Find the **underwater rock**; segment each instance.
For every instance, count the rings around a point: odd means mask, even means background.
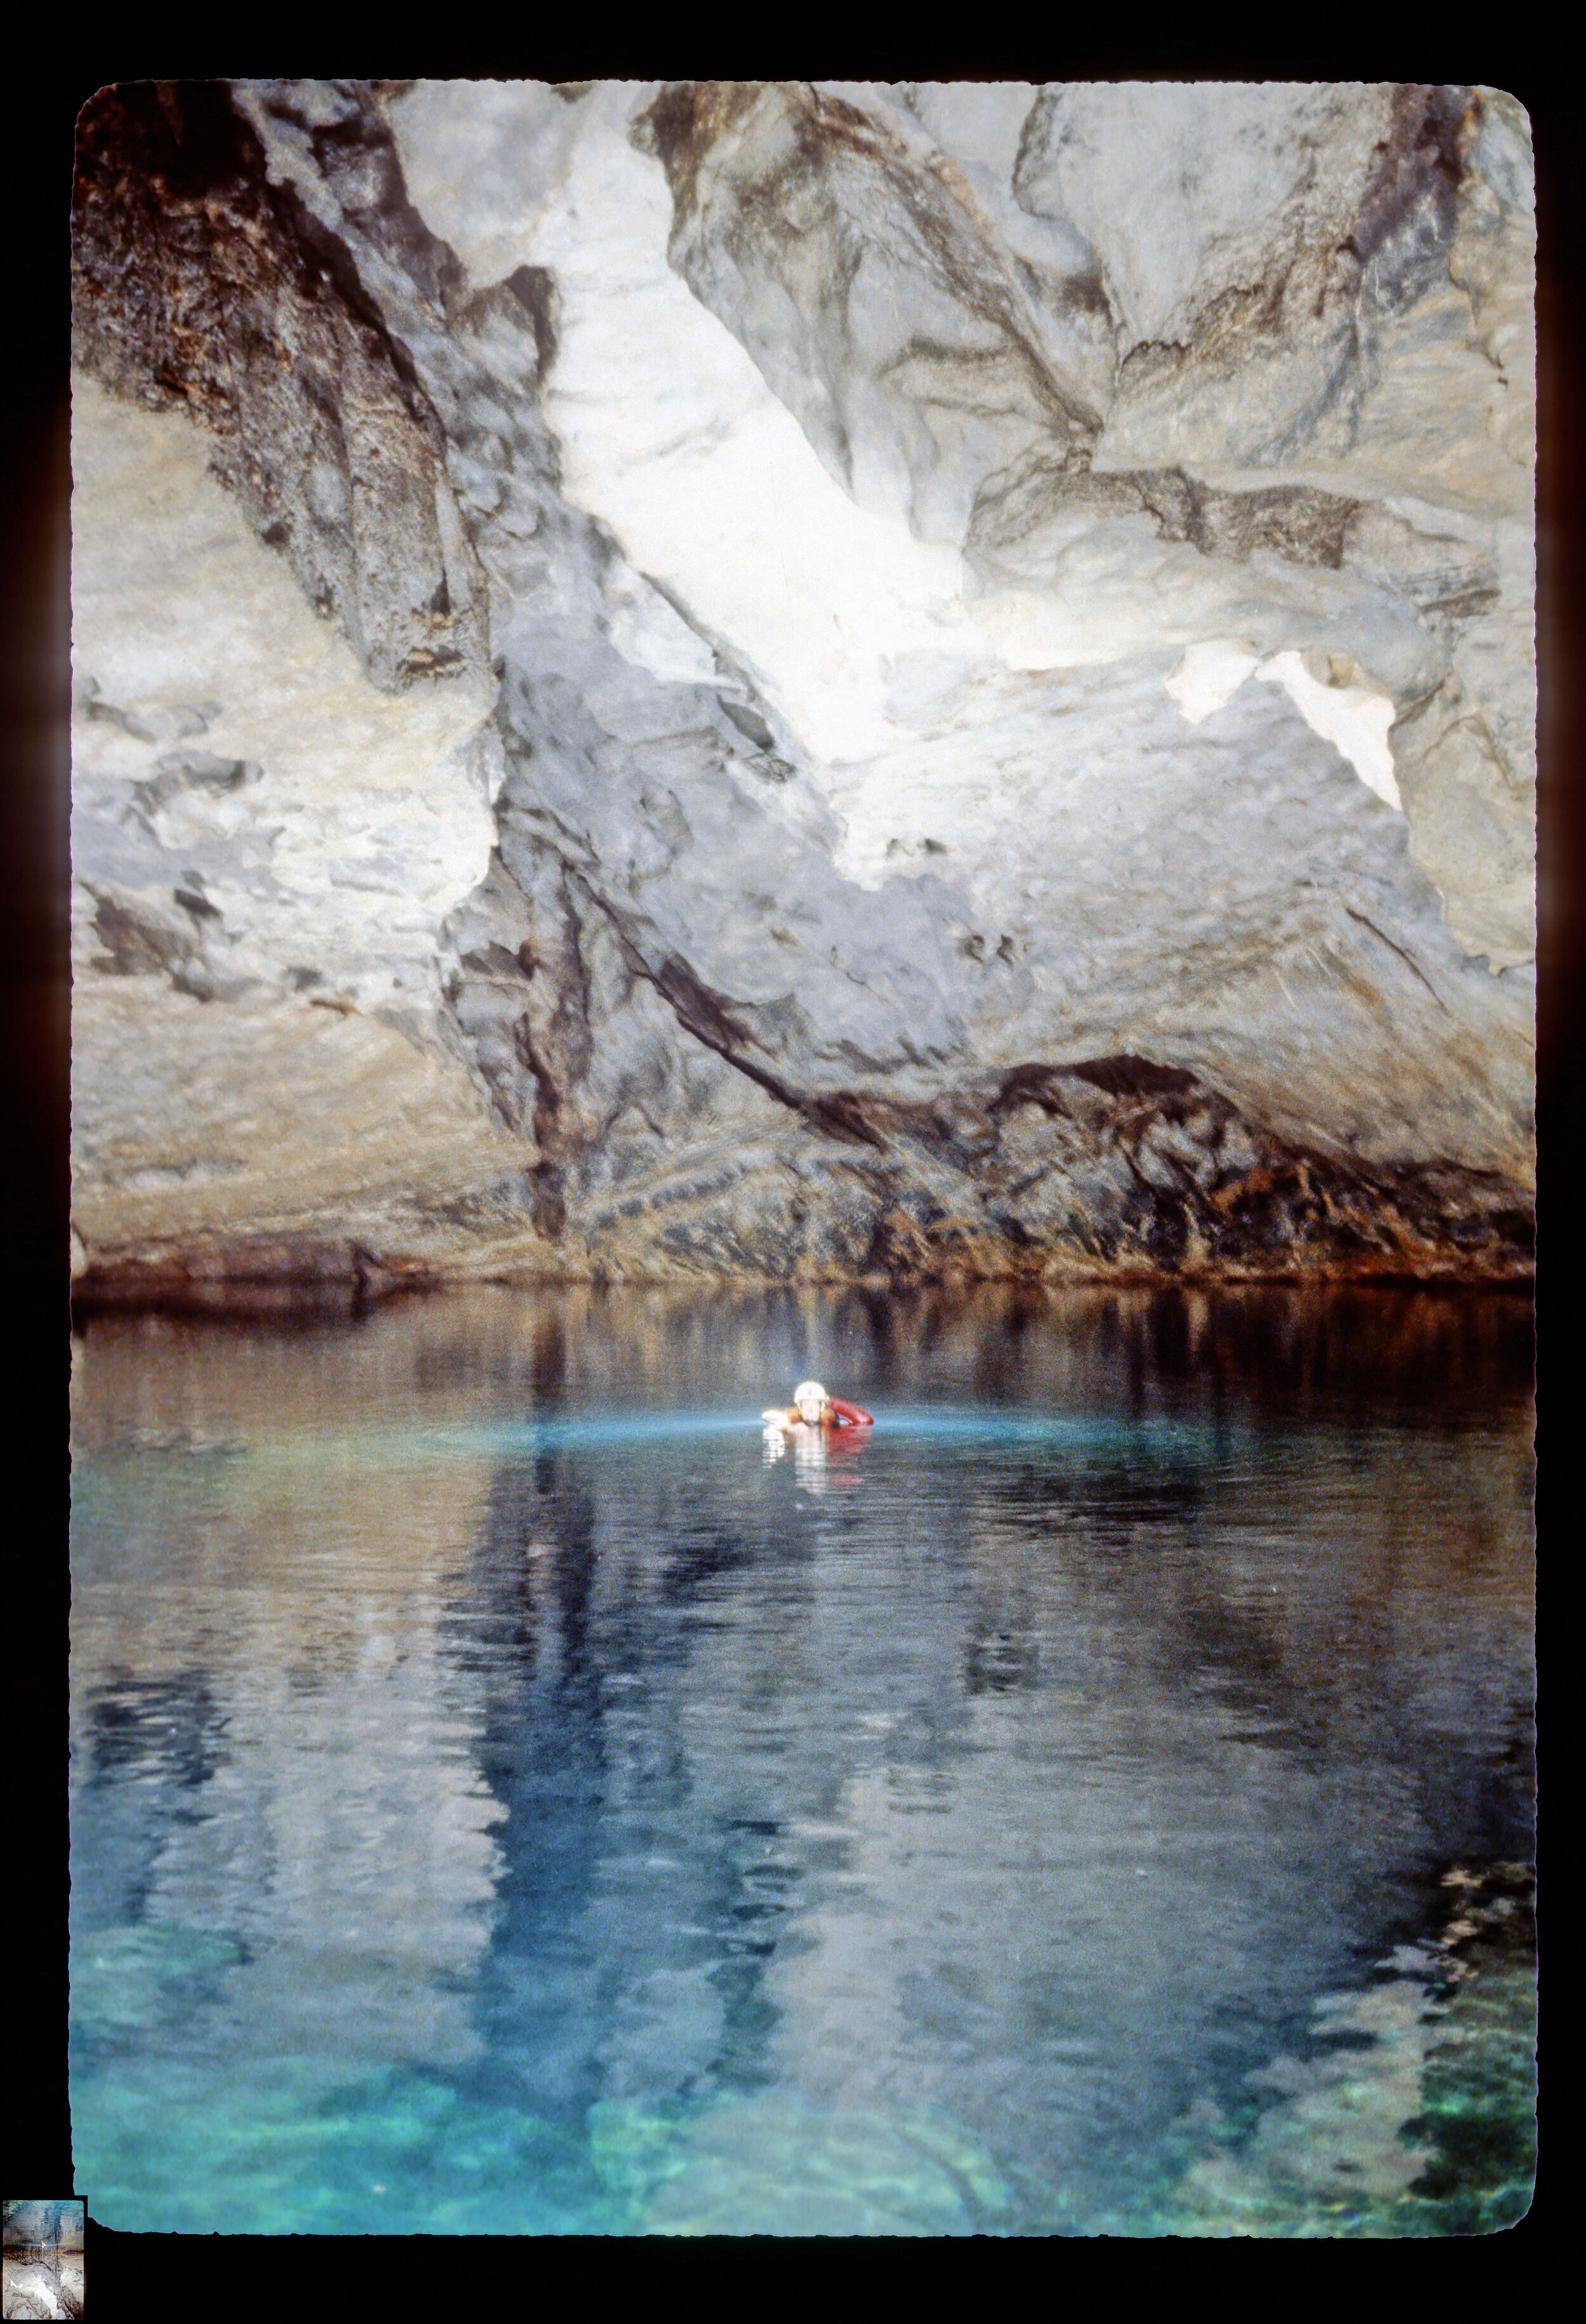
[[[74,219],[74,1205],[84,1297],[254,1268],[253,1243],[313,1251],[306,1279],[414,1280],[473,1271],[559,1277],[1525,1276],[1533,1178],[1532,192],[1525,115],[1502,92],[1409,86],[260,82],[124,84],[84,110]]]

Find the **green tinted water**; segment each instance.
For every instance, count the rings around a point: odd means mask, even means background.
[[[74,1516],[73,2110],[78,2185],[104,2225],[200,2232],[1446,2235],[1501,2227],[1526,2209],[1533,2157],[1529,1319],[1522,1302],[1400,1295],[674,1302],[482,1293],[265,1333],[151,1317],[91,1323],[78,1349]],[[812,1370],[878,1414],[868,1442],[827,1447],[765,1437],[755,1415]]]

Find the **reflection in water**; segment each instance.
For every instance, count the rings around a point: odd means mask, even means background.
[[[834,1438],[823,1431],[787,1431],[775,1424],[763,1430],[764,1464],[769,1468],[778,1461],[790,1456],[799,1487],[816,1494],[857,1486],[861,1480],[860,1458],[870,1435],[846,1434]]]
[[[1526,2200],[1530,1982],[1518,1867],[1530,1858],[1529,1309],[1512,1296],[1085,1293],[1068,1297],[834,1295],[680,1303],[639,1296],[474,1294],[274,1336],[149,1318],[96,1321],[78,1347],[74,1516],[74,2124],[97,2217],[133,2228],[876,2232],[1459,2233],[1515,2217]],[[880,1424],[862,1443],[759,1431],[767,1393],[812,1371],[864,1399]],[[1449,1911],[1466,1882],[1485,1951]],[[1462,2043],[1467,2079],[1445,2104],[1443,2060]]]

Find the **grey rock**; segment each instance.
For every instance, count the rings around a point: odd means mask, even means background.
[[[1049,568],[1040,557],[1043,530],[1062,540],[1078,524],[1144,517],[1160,540],[1188,542],[1204,556],[1246,564],[1259,550],[1296,565],[1340,569],[1349,544],[1351,560],[1370,580],[1399,582],[1406,561],[1399,536],[1418,540],[1411,529],[1374,510],[1382,521],[1376,530],[1361,530],[1357,503],[1304,484],[1276,484],[1232,493],[1207,484],[1178,468],[1093,472],[1088,451],[1056,458],[1043,447],[987,480],[977,498],[965,544],[972,561],[1023,581],[1046,579]],[[1457,553],[1462,544],[1442,543]]]
[[[1120,383],[1108,427],[1108,462],[1150,456],[1270,461],[1304,445],[1329,414],[1358,405],[1375,330],[1435,282],[1455,234],[1458,185],[1476,106],[1471,89],[1385,84],[1226,85],[1056,85],[1044,91],[1028,124],[1014,184],[1027,208],[1069,217],[1097,249],[1119,324]]]
[[[1427,534],[1381,504],[1362,504],[1346,510],[1340,540],[1340,558],[1379,587],[1404,595],[1420,612],[1455,616],[1472,613],[1492,604],[1499,595],[1500,578],[1494,558],[1478,545],[1452,534]]]
[[[1025,124],[1012,174],[1016,198],[1032,215],[1070,222],[1101,260],[1127,353],[1138,346],[1191,346],[1225,301],[1282,295],[1298,273],[1307,290],[1327,281],[1335,254],[1370,201],[1381,174],[1381,152],[1394,129],[1395,91],[1386,86],[1160,84],[1052,84],[1040,92]]]
[[[95,900],[94,930],[104,950],[94,958],[93,967],[114,976],[168,974],[173,988],[197,1000],[235,999],[247,989],[247,981],[217,976],[205,952],[205,922],[221,918],[216,908],[187,890],[172,890],[169,904],[105,884],[90,889]]]
[[[1508,301],[1523,247],[1524,126],[1471,91],[680,84],[631,90],[269,81],[107,91],[87,114],[76,234],[78,361],[121,396],[188,410],[222,480],[387,692],[447,675],[480,722],[417,786],[494,831],[469,890],[414,906],[420,865],[379,818],[304,891],[272,746],[252,759],[185,747],[135,760],[138,740],[187,742],[168,701],[115,711],[82,681],[79,722],[113,756],[78,774],[77,853],[103,976],[224,999],[242,964],[296,1008],[398,1034],[448,1093],[444,1195],[320,1181],[268,1230],[372,1237],[389,1262],[586,1275],[1523,1274],[1529,1266],[1531,1015],[1523,520],[1485,436],[1452,484],[1435,471],[1441,419],[1396,368],[1406,347],[1457,362],[1449,315],[1476,309],[1516,379],[1525,368]],[[837,527],[854,503],[875,530],[871,605],[797,576],[733,578],[760,511],[731,501],[733,429],[786,428],[774,441]],[[1374,796],[1268,658],[1293,652],[1341,706],[1379,705],[1405,812]],[[1187,644],[1245,650],[1253,678],[1193,724],[1167,687]],[[1498,361],[1462,341],[1460,382]]]
[[[106,951],[103,965],[110,974],[125,975],[165,970],[189,960],[196,950],[194,932],[180,918],[166,915],[143,900],[105,886],[95,890],[95,929]]]
[[[214,463],[265,541],[284,550],[304,591],[347,632],[376,684],[388,687],[476,664],[483,642],[477,586],[460,524],[450,521],[438,429],[377,310],[337,273],[337,252],[282,187],[270,185],[256,132],[221,82],[129,83],[104,93],[92,134],[82,139],[73,218],[75,359],[109,386],[149,403],[180,398],[215,438]],[[378,210],[392,190],[379,181],[383,143],[365,150],[357,134],[366,100],[349,90],[337,129],[319,120],[317,86],[305,97],[338,182],[361,215]],[[183,264],[183,251],[198,243],[205,253],[198,265]]]
[[[212,753],[189,750],[163,753],[154,763],[153,775],[133,785],[134,793],[144,808],[153,812],[187,788],[198,788],[219,794],[234,792],[248,782],[260,779],[261,769],[252,762],[218,757]]]
[[[676,205],[672,259],[702,301],[730,322],[778,395],[794,410],[831,473],[867,505],[903,509],[924,539],[959,540],[982,479],[1039,443],[1088,442],[1100,422],[1079,366],[1064,366],[1035,319],[1015,254],[938,174],[927,139],[908,135],[904,115],[861,108],[821,87],[726,83],[669,85],[644,115],[634,134],[665,162]]]
[[[1464,943],[1484,952],[1495,969],[1517,968],[1533,960],[1535,947],[1535,827],[1525,788],[1507,763],[1480,711],[1467,703],[1457,682],[1451,682],[1394,728],[1396,757],[1412,817],[1412,852],[1448,899],[1449,924]]]

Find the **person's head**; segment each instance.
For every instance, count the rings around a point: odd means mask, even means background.
[[[815,1380],[806,1380],[798,1385],[794,1393],[794,1403],[802,1419],[809,1425],[818,1425],[830,1401],[822,1384]]]

